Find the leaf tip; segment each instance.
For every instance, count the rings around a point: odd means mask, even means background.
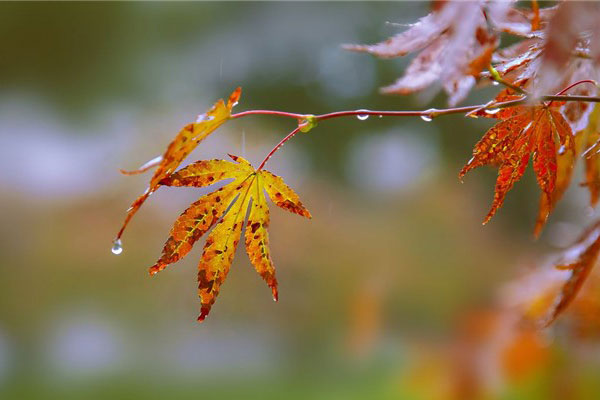
[[[365,46],[361,45],[353,44],[342,44],[341,47],[343,50],[359,52],[360,51],[365,51]]]
[[[156,264],[151,267],[150,267],[148,271],[150,276],[154,276],[155,275],[159,272],[164,269],[165,266],[158,264]]]
[[[197,322],[201,323],[204,322],[210,311],[211,310],[205,307],[203,307],[202,306],[200,315],[197,318]]]
[[[494,215],[495,213],[495,209],[492,209],[486,216],[482,222],[483,227],[484,226],[487,225]]]
[[[238,86],[232,93],[229,98],[228,100],[228,104],[227,104],[230,109],[237,105],[241,96],[241,92],[242,90],[241,86]]]
[[[472,169],[476,167],[474,165],[473,167],[474,158],[473,156],[463,167],[459,172],[458,177],[461,183],[464,183],[464,176]]]

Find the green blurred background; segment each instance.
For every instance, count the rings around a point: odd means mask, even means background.
[[[472,146],[491,123],[452,115],[429,123],[417,119],[342,119],[325,122],[309,134],[296,137],[270,160],[267,168],[283,177],[300,195],[314,217],[311,222],[272,208],[271,244],[280,284],[280,302],[275,304],[241,248],[209,318],[197,325],[196,265],[201,249],[154,278],[147,276],[178,213],[205,191],[194,189],[161,189],[142,209],[123,238],[124,251],[118,258],[110,253],[111,242],[131,201],[146,188],[148,176],[123,177],[118,168],[132,169],[160,153],[179,129],[237,86],[244,87],[238,110],[266,108],[313,114],[346,109],[417,109],[445,106],[445,97],[432,90],[414,97],[380,96],[377,89],[398,77],[408,60],[382,60],[341,50],[340,43],[377,42],[403,29],[386,22],[411,23],[427,12],[428,3],[4,3],[0,4],[0,255],[0,399],[254,398],[267,399],[429,398],[405,378],[422,359],[418,349],[445,345],[465,312],[492,304],[497,289],[554,247],[569,243],[589,216],[584,192],[574,186],[553,216],[540,242],[530,239],[539,196],[531,173],[511,192],[503,209],[487,227],[480,224],[491,202],[495,173],[492,169],[473,172],[461,186],[456,173],[470,157]],[[257,116],[230,122],[200,145],[188,161],[238,154],[257,164],[277,141],[294,127],[286,118]],[[550,377],[576,367],[585,394],[599,393],[593,371],[598,359],[566,355],[548,372],[499,391],[505,398],[550,398]],[[476,89],[465,103],[474,104],[488,100],[496,88]]]

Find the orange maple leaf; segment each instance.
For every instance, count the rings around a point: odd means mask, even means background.
[[[268,232],[269,220],[269,212],[264,194],[265,191],[277,206],[307,218],[312,218],[295,192],[285,184],[281,178],[266,170],[256,170],[243,158],[230,155],[235,163],[224,160],[205,160],[194,163],[162,179],[158,184],[168,186],[182,186],[205,187],[225,179],[234,179],[230,183],[202,197],[187,208],[174,223],[159,259],[148,271],[153,275],[187,255],[195,243],[210,229],[214,226],[207,238],[198,268],[198,288],[202,306],[198,321],[203,321],[209,312],[227,275],[240,239],[247,211],[250,210],[245,233],[245,244],[247,253],[255,269],[271,289],[274,300],[278,300],[277,283],[274,266],[270,253]]]
[[[142,173],[158,165],[158,167],[151,179],[148,187],[145,192],[134,201],[129,208],[124,222],[116,237],[115,242],[117,246],[121,244],[119,241],[126,227],[132,218],[149,196],[159,188],[161,180],[174,172],[180,164],[195,148],[198,144],[230,118],[232,108],[238,103],[241,93],[241,89],[239,86],[230,96],[227,103],[220,99],[205,113],[198,116],[195,122],[185,125],[168,146],[164,154],[151,160],[138,169],[133,171],[127,171],[121,170],[122,174],[131,175]]]
[[[546,326],[552,323],[571,303],[575,298],[592,270],[600,253],[600,223],[596,222],[586,230],[574,244],[564,252],[564,258],[556,264],[556,269],[566,270],[570,271],[568,278],[564,283],[544,322]]]
[[[461,179],[468,171],[483,165],[491,164],[499,168],[493,203],[483,222],[487,223],[501,206],[507,193],[523,175],[532,155],[535,174],[542,193],[541,208],[535,233],[539,233],[552,209],[568,185],[575,159],[575,145],[571,128],[558,109],[558,105],[519,106],[509,111],[500,111],[498,117],[502,120],[491,128],[475,146],[472,157],[459,173]]]

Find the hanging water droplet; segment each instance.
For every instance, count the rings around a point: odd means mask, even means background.
[[[565,145],[561,145],[561,146],[558,151],[559,156],[564,154],[566,150],[566,146]]]
[[[497,86],[499,85],[499,82],[495,81],[492,81],[492,85]]]
[[[493,115],[499,112],[500,110],[500,108],[492,108],[490,109],[486,109],[485,112],[487,114]]]
[[[359,120],[363,121],[368,119],[369,117],[369,115],[367,114],[358,114],[357,117]],[[368,110],[358,110],[359,112],[363,111],[364,112],[368,112]]]
[[[430,116],[426,115],[421,115],[420,117],[423,121],[427,122],[431,122],[432,120],[432,118]]]
[[[116,239],[113,243],[113,245],[111,249],[111,252],[116,255],[117,255],[121,254],[123,250],[122,243],[120,239]]]
[[[378,115],[378,118],[382,118],[384,116],[382,115]]]

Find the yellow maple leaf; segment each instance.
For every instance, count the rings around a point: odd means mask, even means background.
[[[151,179],[148,187],[145,192],[134,201],[129,208],[124,222],[116,237],[115,241],[116,245],[120,244],[119,241],[126,227],[132,218],[149,196],[160,187],[160,181],[174,172],[180,164],[195,148],[198,144],[230,118],[232,108],[238,103],[241,93],[241,89],[239,86],[230,96],[226,104],[224,100],[220,99],[205,113],[198,116],[196,121],[185,125],[169,145],[163,155],[155,158],[151,160],[138,169],[133,171],[125,171],[121,170],[121,172],[127,175],[132,175],[142,173],[158,165],[158,167]]]
[[[198,320],[203,321],[208,314],[228,273],[234,257],[235,251],[240,240],[246,214],[250,209],[245,235],[246,250],[252,264],[271,289],[274,300],[278,299],[275,269],[270,253],[268,232],[269,220],[269,212],[264,194],[265,190],[276,205],[291,212],[310,218],[310,214],[302,204],[297,194],[284,183],[283,179],[267,171],[254,169],[250,163],[243,158],[229,155],[236,163],[224,160],[205,160],[194,163],[160,180],[158,185],[205,187],[225,179],[234,179],[230,183],[202,197],[187,208],[174,223],[159,259],[149,270],[153,275],[187,255],[197,240],[214,226],[207,238],[198,268],[198,289],[201,302],[201,312]]]

